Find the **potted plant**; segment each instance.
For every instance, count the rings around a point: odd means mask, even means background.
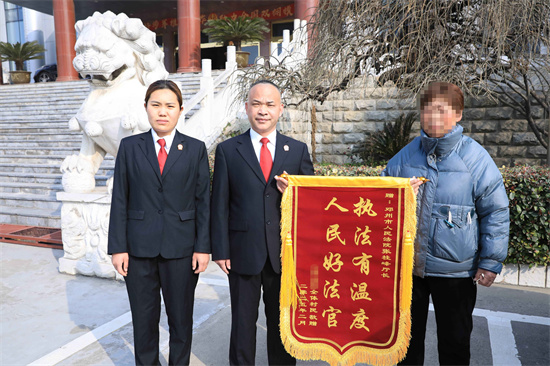
[[[10,75],[12,83],[17,84],[30,82],[30,75],[31,73],[24,70],[24,61],[43,58],[44,56],[40,54],[46,51],[43,46],[36,41],[21,43],[18,42],[14,44],[4,42],[0,42],[0,61],[14,61],[16,66],[16,71],[10,71]]]
[[[211,40],[217,42],[223,42],[224,47],[227,47],[231,41],[236,48],[238,67],[246,67],[248,63],[249,52],[243,52],[241,46],[243,41],[253,42],[257,41],[260,42],[265,39],[265,33],[269,32],[268,23],[262,18],[257,17],[253,18],[246,16],[240,16],[235,19],[228,17],[221,19],[213,19],[206,22],[206,28],[202,31],[209,36]]]

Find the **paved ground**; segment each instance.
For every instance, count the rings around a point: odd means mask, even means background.
[[[63,251],[0,243],[0,321],[0,365],[133,365],[133,341],[128,301],[124,284],[120,282],[90,277],[60,274],[56,268]],[[550,290],[502,285],[495,285],[489,289],[480,287],[474,318],[474,330],[472,338],[472,365],[550,365]],[[230,318],[229,297],[226,276],[212,264],[201,277],[196,294],[192,365],[227,365]],[[438,365],[433,311],[430,316],[426,343],[426,365]],[[267,365],[265,341],[265,320],[262,316],[258,322],[257,365]],[[168,336],[166,318],[163,313],[161,325],[162,364],[165,366],[168,355]],[[327,365],[322,362],[308,362],[299,361],[298,365]]]

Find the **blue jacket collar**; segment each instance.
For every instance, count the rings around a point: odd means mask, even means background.
[[[421,138],[422,146],[425,151],[427,155],[434,154],[437,156],[444,156],[449,154],[461,139],[463,130],[463,127],[457,124],[451,131],[442,137],[438,138],[434,138],[430,137],[421,129]]]

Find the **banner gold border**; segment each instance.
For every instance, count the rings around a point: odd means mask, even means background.
[[[326,361],[332,366],[340,365],[345,366],[360,363],[366,363],[374,365],[394,365],[405,357],[410,338],[411,321],[410,316],[410,307],[412,295],[412,267],[414,256],[414,240],[416,232],[416,197],[408,178],[382,177],[330,177],[308,176],[288,176],[289,186],[283,195],[282,201],[281,238],[283,238],[282,259],[282,271],[280,317],[280,328],[281,338],[286,350],[297,359],[306,360],[313,360],[318,359]],[[296,187],[338,187],[399,188],[405,196],[405,210],[403,224],[403,242],[400,266],[402,276],[401,281],[399,310],[400,314],[397,338],[395,342],[391,347],[383,349],[370,347],[362,345],[353,346],[341,355],[334,347],[321,342],[303,343],[297,340],[291,332],[291,306],[296,307],[295,299],[297,283],[296,279],[295,254],[293,240],[296,236],[296,232],[292,232],[293,225],[292,218],[296,213],[292,211],[294,198],[297,194]],[[294,205],[295,211],[298,205]]]

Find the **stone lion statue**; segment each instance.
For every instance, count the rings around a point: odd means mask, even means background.
[[[63,187],[65,191],[83,193],[92,191],[95,187],[95,175],[106,153],[116,156],[121,139],[130,135],[149,130],[150,126],[143,106],[146,89],[154,81],[167,78],[168,74],[164,66],[164,54],[157,45],[155,34],[146,28],[140,19],[130,18],[123,13],[116,15],[109,11],[102,14],[97,12],[87,19],[77,22],[75,26],[79,36],[75,45],[76,55],[72,63],[81,76],[90,79],[91,91],[77,113],[69,122],[69,129],[75,131],[83,130],[83,140],[79,155],[68,156],[61,165]]]

